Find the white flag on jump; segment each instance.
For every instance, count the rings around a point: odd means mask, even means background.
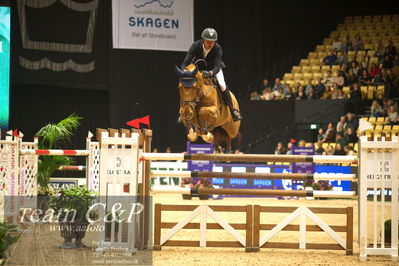
[[[361,132],[371,129],[373,129],[373,125],[369,122],[362,119],[359,120],[359,125],[358,129],[360,133]]]

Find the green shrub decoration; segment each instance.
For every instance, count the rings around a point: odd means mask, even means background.
[[[59,221],[66,219],[66,221],[70,221],[73,217],[73,211],[76,211],[75,221],[87,221],[86,214],[93,202],[96,198],[96,194],[84,187],[71,186],[73,187],[63,188],[56,193],[50,196],[49,207],[53,209],[58,216],[59,214]],[[94,211],[89,214],[90,218],[94,218],[96,215]],[[71,215],[68,217],[66,217],[67,211],[65,210],[69,210]]]
[[[12,236],[9,232],[9,231],[14,229],[18,226],[12,224],[8,224],[4,222],[0,222],[0,265],[2,265],[5,263],[6,255],[5,253],[8,248],[15,242],[19,239],[19,236]]]

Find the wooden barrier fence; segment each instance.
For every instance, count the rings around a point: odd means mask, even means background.
[[[254,205],[254,241],[253,246],[256,248],[277,248],[300,249],[313,249],[336,250],[346,250],[347,255],[353,255],[353,207],[342,208],[320,207],[307,207],[303,206],[299,207],[275,206],[264,206]],[[325,232],[333,238],[338,244],[322,243],[306,243],[306,232]],[[270,242],[269,240],[281,231],[299,231],[299,243],[285,242]],[[291,213],[284,220],[277,224],[261,224],[261,213]],[[328,225],[317,216],[314,214],[328,214],[335,215],[337,214],[346,215],[346,225]],[[298,217],[300,217],[300,225],[289,225],[290,222]],[[306,217],[311,219],[316,225],[306,225]],[[346,240],[345,240],[336,232],[346,232]],[[261,230],[269,230],[262,238],[261,236]]]
[[[251,205],[243,206],[212,206],[202,205],[198,206],[194,205],[169,205],[155,204],[154,225],[154,250],[161,250],[161,246],[175,246],[198,247],[244,247],[247,251],[251,251],[252,239],[252,226],[253,216],[252,211],[253,209]],[[206,241],[206,229],[223,229],[230,233],[237,241]],[[180,229],[200,229],[200,240],[170,240]],[[189,211],[191,212],[178,223],[162,222],[162,211]],[[246,221],[239,223],[229,224],[215,212],[240,212],[246,214]],[[161,237],[161,229],[165,229],[170,228],[171,230],[165,235]],[[218,223],[207,223],[207,215],[214,219]],[[200,223],[189,223],[198,216],[200,216]],[[236,231],[239,230],[245,230],[245,239],[241,234]]]
[[[346,250],[347,255],[353,255],[353,208],[310,207],[264,206],[255,205],[237,206],[182,205],[171,205],[155,204],[154,235],[154,250],[161,250],[162,246],[208,247],[230,247],[245,248],[245,252],[256,252],[263,248],[313,249],[336,250]],[[300,235],[299,239],[299,243],[289,242],[272,242],[268,241],[280,231],[298,231]],[[206,241],[206,229],[210,230],[221,229],[226,230],[236,241]],[[334,239],[337,243],[306,243],[306,232],[325,232]],[[199,240],[172,240],[170,239],[182,229],[199,229]],[[216,212],[240,212],[246,214],[245,223],[229,223],[224,219],[219,216]],[[346,215],[346,225],[328,225],[315,214]],[[278,224],[261,223],[261,213],[291,213]],[[162,214],[164,211],[178,211],[191,212],[180,221],[176,222],[162,222]],[[294,225],[289,224],[298,217],[300,217],[300,224]],[[306,225],[306,217],[313,221],[316,225]],[[218,223],[207,223],[207,216],[212,218]],[[190,222],[198,216],[200,216],[200,223],[195,223]],[[346,240],[341,237],[337,232],[342,232],[346,233]],[[170,229],[166,234],[162,235],[162,229]],[[264,236],[261,236],[261,231],[269,230]],[[245,237],[241,234],[237,231],[245,231]]]

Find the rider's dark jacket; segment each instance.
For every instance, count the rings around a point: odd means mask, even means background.
[[[205,67],[204,64],[198,64],[200,70],[212,71],[215,76],[223,66],[225,67],[222,57],[223,53],[222,48],[218,43],[215,43],[214,47],[210,50],[205,59],[204,56],[203,39],[196,41],[191,45],[182,64],[181,69],[184,70],[189,64],[193,63],[199,59],[204,59],[207,63]]]

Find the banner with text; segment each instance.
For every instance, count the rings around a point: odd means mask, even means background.
[[[193,17],[193,0],[112,0],[113,48],[156,50],[181,51],[187,51],[193,41],[194,24]]]

